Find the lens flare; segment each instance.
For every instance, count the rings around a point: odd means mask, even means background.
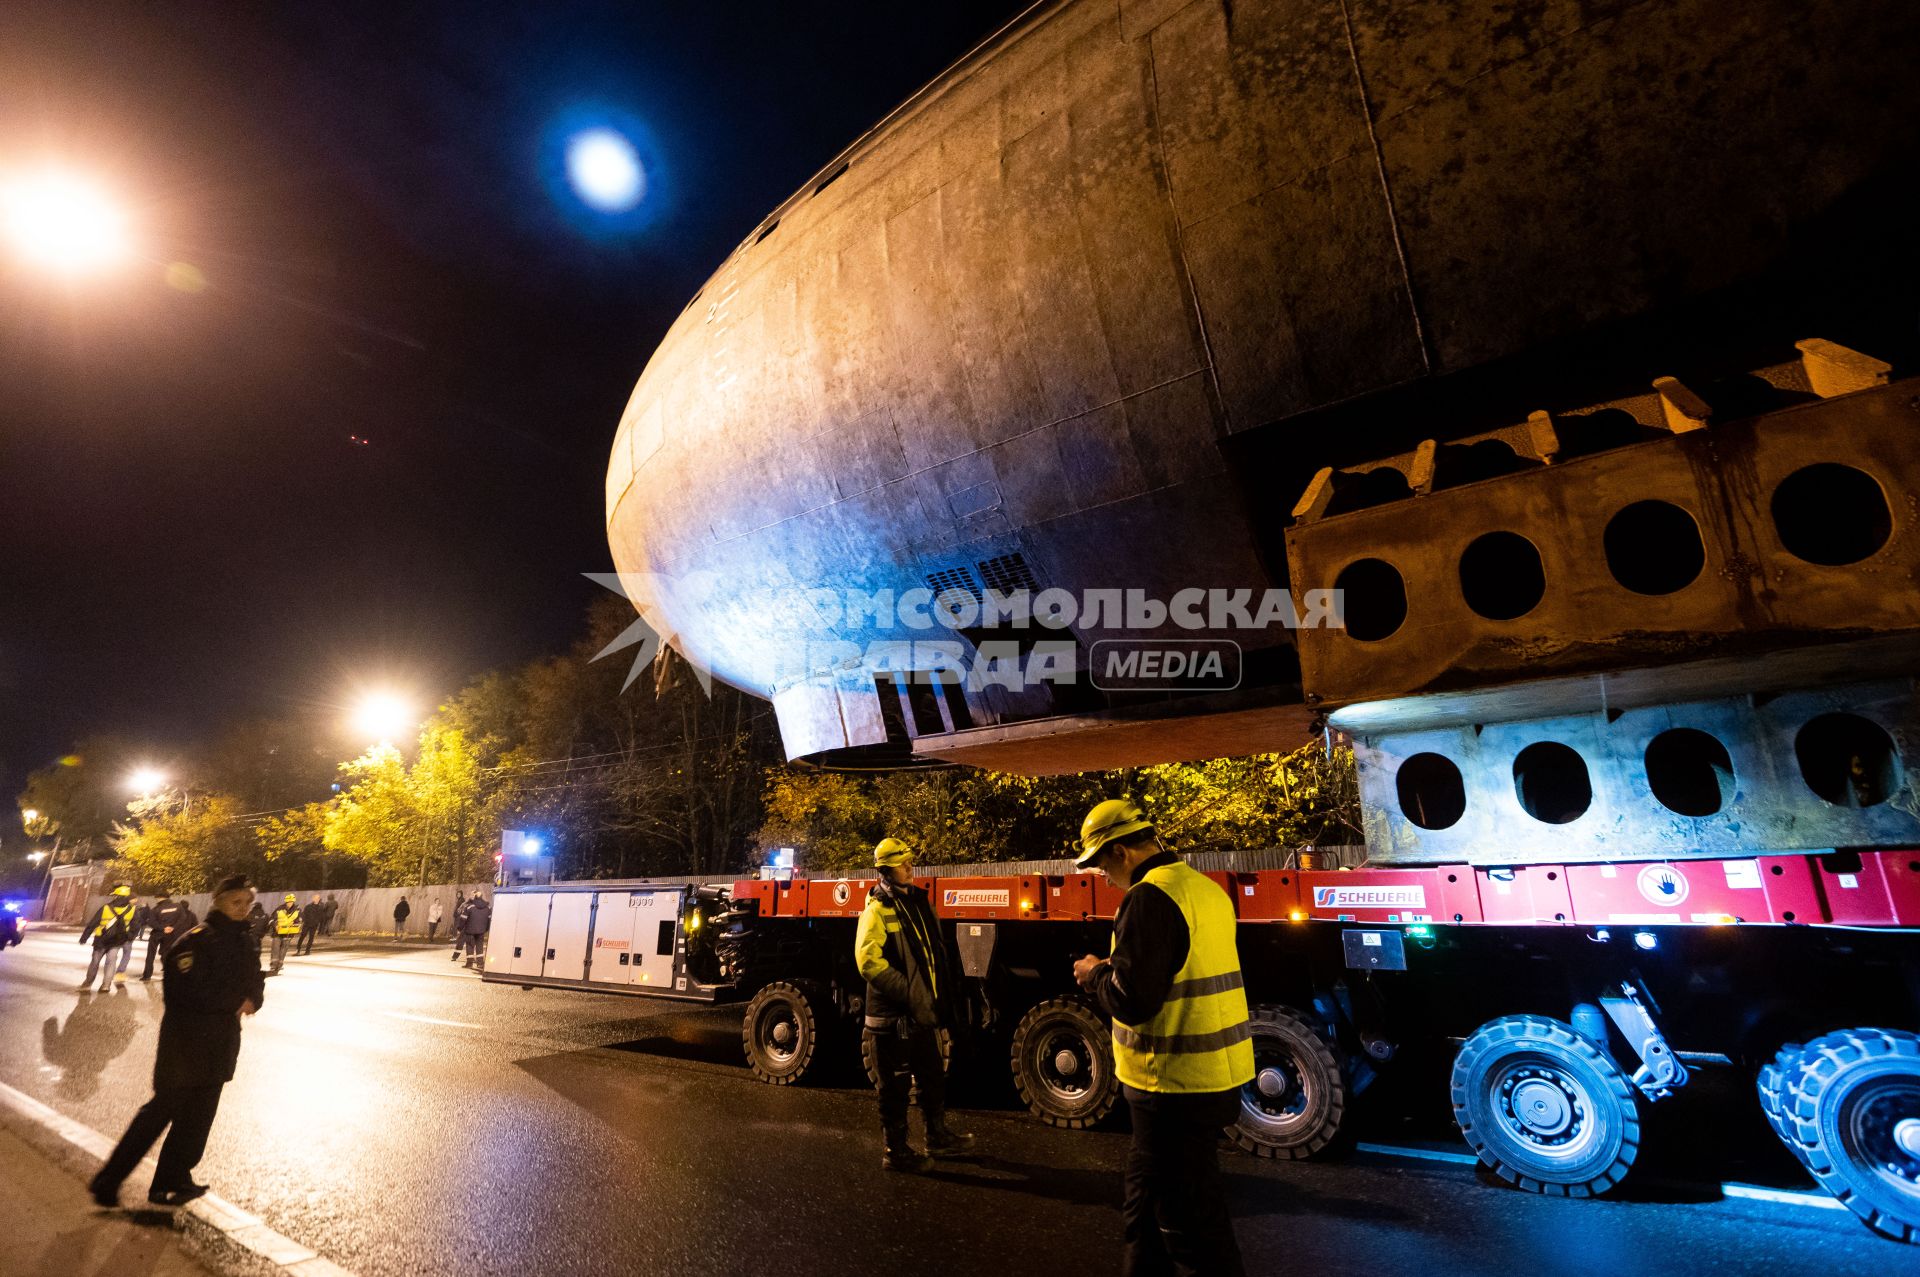
[[[18,255],[35,266],[59,275],[76,276],[100,273],[128,261],[134,250],[127,214],[102,187],[78,175],[51,171],[0,181],[0,227]]]
[[[580,199],[593,209],[605,213],[621,213],[636,207],[645,195],[646,179],[636,148],[624,135],[610,128],[599,127],[585,130],[573,136],[565,147],[565,163],[569,182]]]

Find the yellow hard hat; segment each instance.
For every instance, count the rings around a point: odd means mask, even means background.
[[[127,884],[119,884],[113,890],[113,895],[117,897],[127,897],[132,894],[131,887]]]
[[[1097,804],[1088,814],[1083,822],[1079,838],[1081,850],[1075,862],[1077,868],[1085,868],[1112,840],[1143,831],[1152,831],[1153,825],[1139,806],[1127,799],[1110,799]]]
[[[891,837],[882,839],[874,848],[874,864],[876,868],[888,868],[912,864],[914,854],[910,846],[901,840]]]
[[[285,903],[290,904],[297,903],[296,893],[288,892],[284,898]]]

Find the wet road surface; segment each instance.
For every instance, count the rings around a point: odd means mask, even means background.
[[[982,1156],[919,1179],[881,1172],[873,1100],[857,1078],[779,1089],[756,1083],[739,1059],[739,1011],[483,984],[446,960],[446,950],[355,947],[338,942],[268,981],[266,1007],[252,1020],[200,1173],[222,1196],[361,1275],[690,1273],[1117,1272],[1124,1129],[1054,1132],[1013,1109],[997,1083],[970,1087],[960,1123],[978,1133]],[[1330,1164],[1278,1164],[1232,1153],[1222,1163],[1249,1272],[1476,1274],[1716,1273],[1891,1273],[1913,1264],[1914,1251],[1875,1239],[1848,1214],[1656,1186],[1597,1201],[1550,1200],[1492,1186],[1472,1167],[1361,1154]],[[96,995],[76,993],[86,954],[71,932],[38,931],[0,957],[0,1080],[114,1137],[147,1095],[160,1007],[160,981]]]

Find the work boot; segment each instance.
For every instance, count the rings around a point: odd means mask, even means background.
[[[101,1207],[111,1209],[119,1205],[119,1184],[109,1184],[97,1175],[89,1182],[88,1191],[93,1201]]]
[[[115,972],[114,981],[117,986],[126,982],[126,974],[123,972]]]
[[[917,1173],[923,1173],[933,1168],[934,1163],[932,1159],[912,1146],[907,1131],[904,1127],[896,1130],[890,1129],[886,1133],[882,1165],[884,1170]]]
[[[190,1181],[185,1185],[177,1188],[163,1189],[156,1186],[150,1189],[148,1196],[149,1202],[159,1205],[173,1207],[182,1206],[206,1194],[209,1190],[209,1186]]]
[[[935,1157],[952,1157],[963,1156],[972,1152],[975,1144],[975,1138],[972,1134],[956,1130],[949,1125],[943,1114],[929,1117],[927,1124],[927,1151]]]

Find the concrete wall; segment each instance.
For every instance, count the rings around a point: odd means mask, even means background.
[[[439,935],[447,934],[457,894],[479,891],[491,896],[491,884],[434,884],[423,887],[389,887],[323,891],[302,890],[293,893],[302,907],[311,899],[332,896],[343,906],[336,925],[337,931],[391,934],[393,926],[392,911],[398,900],[405,895],[412,909],[405,933],[416,937],[425,935],[427,915],[434,900],[441,902],[444,916]],[[210,893],[201,892],[186,897],[197,915],[204,918],[210,907]],[[269,912],[278,907],[285,892],[262,893],[261,902]],[[91,917],[107,898],[96,894],[82,918]],[[142,901],[151,903],[152,896],[141,896]]]

